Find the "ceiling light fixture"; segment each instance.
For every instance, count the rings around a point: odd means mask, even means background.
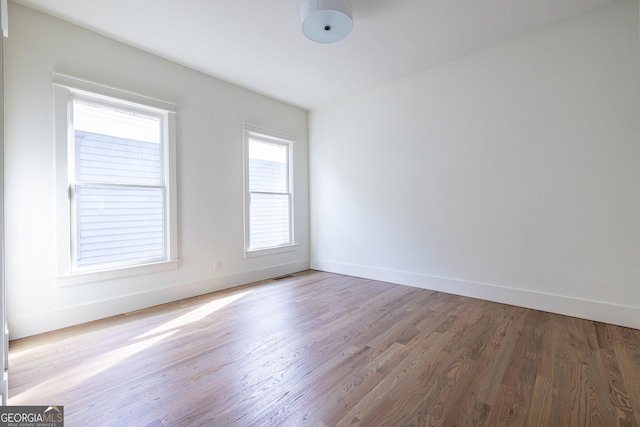
[[[301,8],[302,30],[306,37],[316,42],[323,43],[332,43],[343,39],[350,33],[353,26],[352,13],[352,8],[349,0],[306,0]]]

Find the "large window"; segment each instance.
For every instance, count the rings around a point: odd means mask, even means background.
[[[59,214],[69,226],[59,226],[59,245],[64,251],[59,262],[61,276],[126,269],[134,267],[158,265],[176,260],[175,221],[174,111],[156,101],[125,93],[115,93],[129,99],[118,98],[99,92],[92,92],[60,84],[56,88],[58,139],[58,192],[62,191],[66,210],[59,209]]]
[[[262,254],[289,248],[294,245],[292,170],[291,164],[293,143],[290,137],[250,126],[245,124],[245,179],[246,183],[245,210],[246,214],[245,223],[245,252],[249,255],[258,253]]]

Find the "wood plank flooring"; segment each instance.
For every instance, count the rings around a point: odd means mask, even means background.
[[[262,282],[12,342],[10,346],[10,405],[64,405],[66,426],[400,426],[640,426],[640,331],[636,330],[421,289],[309,270],[283,279]]]

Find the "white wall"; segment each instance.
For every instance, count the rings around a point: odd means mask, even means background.
[[[312,111],[309,117],[312,268],[397,282],[640,328],[640,66],[637,1],[624,0],[604,9],[500,45]]]
[[[6,261],[8,316],[12,339],[207,292],[309,268],[307,112],[207,76],[10,2],[10,35],[5,44],[6,89]],[[85,285],[58,287],[56,279],[54,196],[54,122],[52,76],[54,71],[178,104],[178,195],[180,268],[171,271]],[[243,259],[243,122],[290,133],[299,137],[294,149],[296,202],[296,229],[299,246],[296,251],[276,255]],[[222,260],[222,270],[213,271],[213,260]]]

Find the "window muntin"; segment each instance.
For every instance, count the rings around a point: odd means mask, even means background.
[[[294,242],[293,221],[293,198],[291,174],[292,141],[257,132],[245,130],[245,145],[247,178],[247,224],[245,248],[247,252],[292,246]]]

